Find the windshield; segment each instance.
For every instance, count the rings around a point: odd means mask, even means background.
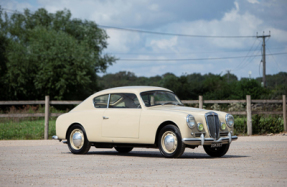
[[[176,95],[174,93],[166,91],[149,91],[147,92],[143,92],[140,94],[142,99],[147,107],[158,105],[169,105],[167,104],[174,105],[179,105],[183,106],[183,105]]]

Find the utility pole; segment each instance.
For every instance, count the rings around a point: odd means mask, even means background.
[[[265,38],[267,37],[271,37],[271,34],[269,30],[269,35],[264,35],[264,33],[263,31],[263,35],[259,36],[257,34],[257,38],[262,38],[263,40],[262,46],[263,48],[262,56],[263,68],[263,87],[266,87],[266,60],[265,45]]]

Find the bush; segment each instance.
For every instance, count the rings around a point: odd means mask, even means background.
[[[234,116],[235,123],[234,128],[234,133],[237,135],[242,134],[246,134],[247,132],[247,121],[246,117],[238,116]]]
[[[259,115],[253,115],[252,118],[252,133],[255,134],[259,134],[276,133],[283,132],[284,130],[283,119],[278,115],[269,116]],[[247,121],[246,117],[235,116],[235,120],[234,133],[237,135],[242,134],[246,134],[247,132]]]
[[[254,115],[252,118],[252,128],[253,134],[259,134],[274,133],[278,133],[284,131],[284,127],[282,118],[279,116],[278,115],[274,116],[263,117],[262,115]]]

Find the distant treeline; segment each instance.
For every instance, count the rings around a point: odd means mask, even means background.
[[[246,95],[250,95],[254,99],[281,99],[283,95],[287,95],[287,72],[282,72],[272,75],[267,75],[266,79],[267,81],[267,88],[261,87],[262,77],[259,77],[255,79],[243,78],[240,80],[233,74],[216,75],[211,73],[203,75],[196,73],[184,75],[178,77],[172,73],[166,73],[161,76],[145,77],[138,77],[131,72],[122,71],[114,74],[107,74],[101,77],[98,77],[99,87],[103,89],[122,86],[143,85],[156,86],[164,87],[172,90],[178,95],[180,99],[186,100],[191,99],[198,99],[198,95],[203,95],[204,99],[245,99]]]

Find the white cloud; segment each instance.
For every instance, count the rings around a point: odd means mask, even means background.
[[[27,2],[19,2],[15,0],[2,0],[1,5],[2,8],[5,8],[11,10],[15,10],[16,12],[16,10],[20,12],[23,12],[23,9],[27,9],[25,8],[32,9],[33,7],[33,6]]]
[[[269,34],[269,31],[271,31],[271,36],[273,40],[273,37],[276,41],[281,42],[287,42],[287,31],[285,31],[283,30],[270,27],[271,28],[266,28],[265,33],[265,34]]]
[[[256,4],[256,3],[259,4],[259,1],[257,0],[247,0],[249,3]]]
[[[123,32],[116,30],[110,29],[106,29],[109,39],[107,40],[109,45],[108,44],[108,49],[109,51],[118,52],[129,52],[132,46],[137,45],[140,40],[140,36],[137,34],[132,34],[132,35],[128,32]]]
[[[198,16],[203,8],[209,10],[210,6],[202,1],[191,1],[185,0],[176,2],[171,0],[162,1],[142,0],[133,1],[127,0],[59,0],[55,1],[47,0],[38,0],[38,5],[33,5],[26,2],[18,2],[14,0],[4,0],[3,8],[16,9],[20,11],[24,8],[36,9],[35,6],[45,8],[50,12],[55,12],[66,8],[71,10],[73,17],[95,21],[97,24],[111,26],[130,28],[138,28],[160,32],[201,35],[218,35],[227,36],[234,35],[238,36],[251,35],[265,31],[266,35],[270,30],[272,35],[267,45],[274,46],[287,46],[287,25],[282,17],[287,17],[285,1],[251,0],[244,1],[234,0],[232,5],[226,5],[227,1],[217,1],[218,7],[212,11],[207,11],[207,16]],[[156,35],[107,29],[108,36],[109,35],[107,52],[128,53],[135,53],[127,55],[116,54],[116,57],[125,58],[162,59],[175,59],[206,58],[215,57],[238,56],[246,55],[256,38],[234,39],[226,39],[194,38]],[[243,59],[232,59],[230,60],[207,61],[153,62],[129,62],[119,61],[114,65],[108,68],[108,72],[112,73],[124,70],[134,71],[137,75],[152,76],[157,74],[161,75],[167,72],[172,72],[180,76],[183,72],[191,73],[195,72],[208,73],[208,72],[219,73],[228,69],[233,69],[241,63]],[[247,65],[235,72],[239,76],[248,76],[248,71],[252,71],[254,76],[259,75],[258,66],[261,57],[257,57],[246,62]],[[279,56],[275,59],[282,67],[286,67],[284,56]],[[275,63],[268,64],[267,73],[279,71],[273,67]],[[239,50],[245,50],[245,53],[238,53]],[[211,51],[220,51],[217,53],[207,53]],[[188,9],[195,7],[192,12]],[[198,10],[197,14],[191,14]],[[262,42],[258,38],[257,42]]]
[[[158,39],[160,40],[155,39],[151,40],[150,45],[153,49],[153,51],[155,51],[170,50],[174,51],[173,49],[177,44],[177,37],[173,37],[169,39]]]

